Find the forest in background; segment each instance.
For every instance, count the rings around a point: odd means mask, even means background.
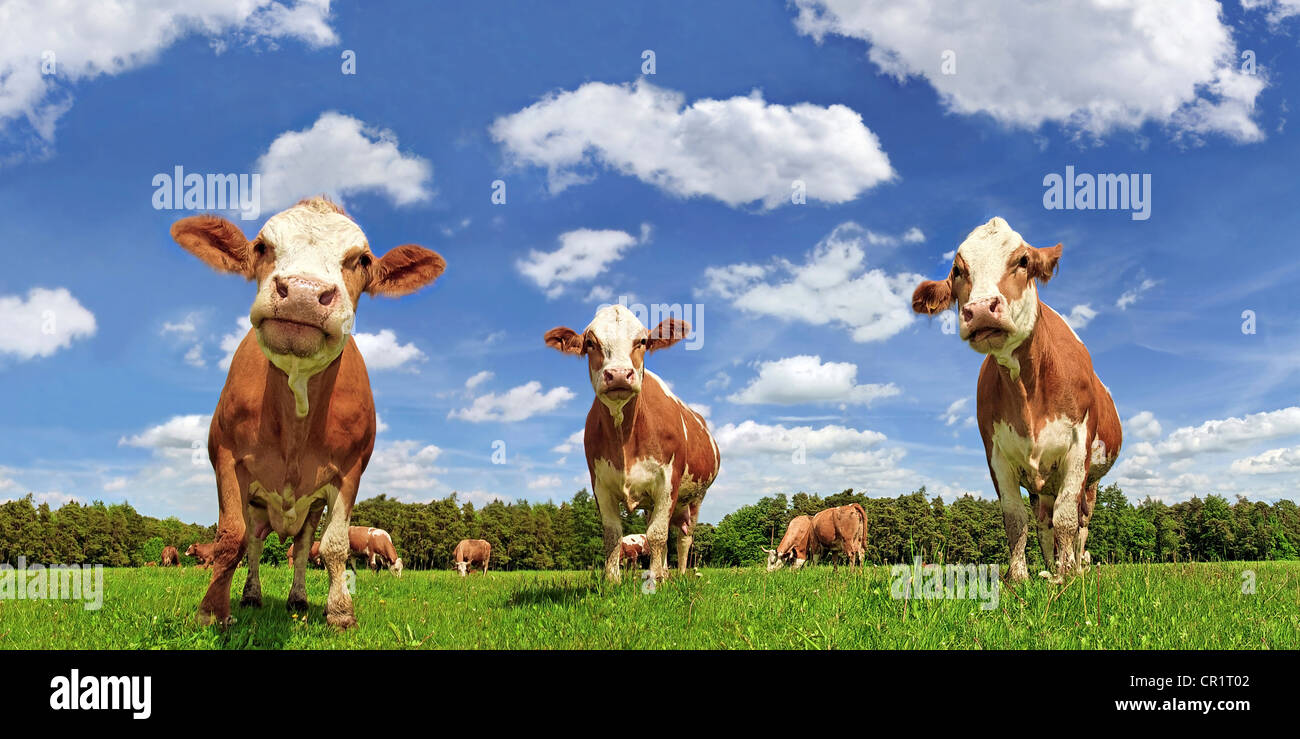
[[[967,495],[948,503],[922,489],[892,498],[874,498],[849,490],[826,496],[803,493],[765,497],[724,516],[719,523],[697,525],[691,565],[719,567],[756,564],[765,558],[762,549],[778,542],[792,517],[852,502],[862,503],[868,514],[867,561],[878,564],[914,561],[1006,564],[1008,552],[999,502]],[[482,538],[492,543],[492,569],[582,570],[602,563],[601,525],[594,498],[584,489],[565,502],[492,502],[481,507],[449,497],[425,503],[404,503],[383,495],[361,501],[354,508],[352,524],[389,530],[406,567],[421,569],[449,568],[453,546],[463,538]],[[1094,562],[1163,562],[1300,559],[1300,509],[1294,501],[1253,502],[1239,496],[1234,503],[1212,493],[1170,505],[1151,499],[1132,505],[1117,485],[1100,489],[1087,543]],[[55,510],[29,496],[0,504],[0,562],[94,563],[123,568],[158,560],[164,545],[175,545],[182,554],[191,542],[213,540],[216,527],[140,515],[128,503],[70,502]],[[287,545],[272,533],[261,560],[272,565],[284,562]],[[646,521],[643,512],[622,512],[626,534],[645,531]],[[1041,564],[1032,515],[1027,553],[1031,568]],[[675,546],[669,546],[670,562],[675,560]]]

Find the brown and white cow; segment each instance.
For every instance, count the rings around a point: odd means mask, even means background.
[[[913,310],[932,315],[956,305],[961,339],[985,356],[977,386],[977,416],[991,476],[1000,500],[1010,548],[1010,579],[1023,582],[1028,576],[1025,552],[1028,519],[1019,488],[1029,491],[1045,564],[1056,571],[1039,573],[1059,582],[1068,574],[1080,572],[1090,559],[1085,547],[1099,479],[1113,466],[1121,447],[1122,431],[1114,400],[1094,372],[1089,351],[1061,316],[1039,299],[1037,283],[1045,283],[1056,273],[1063,246],[1033,248],[1000,217],[973,230],[958,248],[950,275],[943,281],[924,281],[913,293]]]
[[[861,566],[865,559],[865,549],[868,525],[865,509],[859,504],[855,503],[822,510],[812,517],[809,544],[810,555],[815,565],[825,551],[832,555],[833,570],[837,568],[837,556],[843,556],[850,566]]]
[[[639,566],[641,557],[646,553],[647,547],[646,538],[645,534],[630,534],[622,537],[620,541],[621,554],[620,557],[620,566]]]
[[[808,561],[811,542],[811,537],[813,517],[806,515],[800,515],[791,520],[781,541],[776,549],[762,549],[767,555],[766,570],[772,572],[786,565],[788,561],[793,561],[792,569],[799,569]]]
[[[215,552],[216,544],[213,542],[197,542],[190,545],[184,555],[192,557],[198,560],[198,565],[206,567],[214,563],[215,557]]]
[[[379,564],[386,565],[391,573],[400,577],[403,569],[403,563],[397,555],[392,539],[388,532],[382,529],[372,527],[352,526],[349,530],[349,541],[352,555],[366,560],[369,569],[377,570]]]
[[[670,525],[679,528],[678,571],[685,573],[693,531],[705,493],[718,474],[721,456],[703,417],[675,396],[661,378],[643,367],[646,354],[672,346],[689,333],[690,325],[676,318],[665,318],[652,332],[624,305],[602,307],[582,333],[560,326],[545,333],[545,343],[566,354],[586,357],[595,397],[586,420],[584,444],[593,489],[602,520],[607,579],[619,581],[622,528],[619,507],[650,509],[650,522],[646,533],[651,572],[659,580],[667,575],[667,541]]]
[[[481,572],[485,575],[488,569],[491,550],[490,542],[480,539],[466,539],[460,541],[453,550],[453,565],[464,578],[468,573],[476,565],[481,567]]]
[[[320,541],[313,541],[309,551],[308,560],[311,564],[318,566],[322,566],[322,562],[320,558]],[[294,561],[295,547],[291,541],[287,553],[287,558],[291,563]]]
[[[323,198],[313,197],[269,218],[251,242],[235,224],[210,214],[186,218],[172,225],[172,237],[213,268],[257,281],[257,291],[249,316],[252,328],[236,350],[209,431],[209,456],[216,473],[220,509],[213,576],[197,613],[200,623],[229,623],[231,578],[246,549],[250,568],[241,604],[258,606],[262,602],[258,564],[265,537],[272,531],[298,544],[288,608],[306,609],[305,575],[307,546],[326,507],[329,511],[320,547],[330,579],[326,620],[340,629],[355,625],[352,603],[343,581],[349,552],[349,522],[362,474],[374,449],[376,417],[365,363],[351,335],[360,294],[397,296],[411,293],[434,281],[445,270],[442,256],[414,244],[395,247],[380,258],[373,253],[364,232],[341,208]]]
[[[168,545],[162,550],[160,566],[180,566],[179,554],[178,550],[173,546]]]

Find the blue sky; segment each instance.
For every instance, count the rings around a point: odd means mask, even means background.
[[[144,513],[209,522],[217,513],[210,467],[194,454],[225,378],[222,363],[254,296],[252,284],[210,270],[170,241],[168,226],[190,212],[154,208],[154,175],[173,172],[262,174],[263,213],[240,224],[250,235],[288,199],[327,191],[346,205],[378,251],[415,242],[443,253],[449,268],[433,287],[399,300],[363,298],[357,320],[383,427],[361,497],[563,500],[588,483],[580,441],[573,443],[592,399],[583,364],[543,346],[541,334],[556,325],[584,328],[600,303],[687,304],[704,313],[697,351],[679,345],[649,360],[684,400],[704,407],[723,451],[722,471],[702,510],[707,521],[772,492],[861,490],[891,497],[923,485],[945,496],[993,494],[973,416],[979,357],[935,321],[910,315],[906,298],[919,279],[944,276],[953,250],[969,230],[998,214],[1034,245],[1065,244],[1059,275],[1039,295],[1074,322],[1126,423],[1122,463],[1108,475],[1130,495],[1175,501],[1209,493],[1295,499],[1300,475],[1300,403],[1296,398],[1299,319],[1289,299],[1296,283],[1300,145],[1287,119],[1300,94],[1300,6],[1288,2],[1056,3],[1050,18],[1011,2],[932,2],[933,12],[879,13],[874,0],[623,4],[576,2],[366,6],[351,2],[125,2],[112,18],[11,0],[14,22],[0,30],[0,208],[10,263],[0,274],[0,397],[0,500],[34,492],[40,500],[128,500]],[[1151,175],[1151,217],[1135,221],[1126,210],[1046,210],[1044,176],[1076,172]],[[791,203],[793,181],[806,184],[806,203]],[[506,203],[492,203],[493,181],[505,182]],[[505,442],[506,464],[492,464],[495,441]],[[341,73],[346,51],[355,53],[356,75]],[[654,51],[654,74],[642,74],[644,50]]]

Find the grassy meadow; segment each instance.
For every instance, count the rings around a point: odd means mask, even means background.
[[[860,572],[825,567],[768,574],[758,569],[709,569],[662,583],[654,594],[642,594],[638,579],[627,576],[620,585],[606,585],[592,572],[492,572],[463,579],[452,572],[408,571],[399,580],[386,571],[357,573],[354,598],[359,628],[339,634],[324,621],[325,572],[308,570],[309,612],[296,618],[283,607],[293,573],[286,567],[262,567],[264,608],[233,607],[236,623],[225,631],[197,627],[193,615],[210,577],[205,569],[105,568],[103,608],[88,612],[79,601],[0,600],[0,649],[1023,649],[1300,649],[1300,562],[1101,565],[1063,586],[1036,579],[1017,587],[1002,586],[996,608],[983,610],[979,599],[892,599],[889,567],[868,567]],[[1255,593],[1242,593],[1245,571],[1255,572]],[[245,575],[241,569],[231,591],[237,601]]]

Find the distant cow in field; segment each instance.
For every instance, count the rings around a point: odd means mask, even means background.
[[[372,252],[365,232],[338,206],[323,198],[311,198],[269,218],[252,241],[234,223],[209,214],[176,221],[171,230],[174,240],[210,266],[257,282],[257,291],[249,315],[251,327],[236,350],[209,429],[208,449],[218,488],[219,513],[213,575],[197,613],[200,624],[229,623],[231,580],[246,551],[250,567],[240,604],[261,606],[259,562],[265,538],[272,531],[297,544],[293,582],[286,602],[289,609],[307,609],[305,575],[307,548],[327,507],[329,511],[320,546],[330,582],[325,612],[327,622],[343,630],[356,624],[353,606],[343,578],[349,553],[349,523],[362,476],[375,446],[376,416],[366,366],[352,334],[360,295],[405,296],[433,282],[446,268],[442,256],[415,245],[396,246],[381,257]]]
[[[467,539],[459,542],[453,552],[453,565],[463,578],[475,565],[480,566],[483,574],[487,573],[492,545],[483,539]]]
[[[793,561],[792,569],[799,569],[809,560],[810,553],[813,518],[807,515],[800,515],[791,520],[781,541],[776,549],[763,549],[767,555],[766,570],[770,572],[780,569],[789,561]]]
[[[379,564],[386,565],[392,574],[400,577],[403,569],[402,560],[397,556],[391,536],[385,530],[372,527],[353,526],[349,528],[349,541],[352,554],[366,560],[369,569],[377,570]]]
[[[161,559],[161,566],[180,566],[179,551],[173,546],[168,545],[162,550]]]
[[[582,333],[560,326],[544,334],[546,344],[566,354],[585,357],[595,397],[586,420],[584,444],[594,496],[602,519],[606,579],[620,580],[622,524],[619,507],[650,509],[650,520],[646,536],[651,571],[657,580],[667,575],[667,543],[670,526],[678,528],[678,569],[684,574],[701,503],[719,471],[720,453],[703,417],[674,395],[663,380],[645,368],[645,355],[669,347],[686,337],[691,327],[679,319],[669,317],[648,331],[634,313],[621,304],[603,307]]]
[[[145,568],[146,567],[157,567],[158,563],[151,560],[144,563]]]
[[[313,541],[308,556],[308,561],[312,564],[318,567],[323,565],[320,556],[320,541]],[[290,542],[286,557],[291,564],[294,561],[295,545]]]
[[[832,556],[833,569],[837,569],[837,558],[842,555],[850,566],[861,566],[865,559],[865,549],[868,525],[865,509],[859,504],[855,503],[823,510],[811,518],[810,553],[815,564],[825,552]]]
[[[197,558],[199,566],[208,566],[212,564],[215,558],[215,550],[216,546],[215,542],[209,542],[199,543],[197,542],[190,545],[184,555]]]
[[[1099,481],[1115,462],[1122,444],[1122,430],[1113,399],[1094,371],[1089,351],[1061,316],[1039,299],[1037,285],[1047,283],[1057,270],[1063,246],[1033,248],[1000,217],[973,230],[958,248],[947,279],[923,282],[912,294],[915,312],[934,315],[956,305],[961,339],[985,356],[977,386],[977,419],[992,480],[1000,500],[1010,549],[1010,580],[1023,581],[1029,576],[1025,556],[1027,517],[1019,489],[1027,489],[1036,519],[1044,561],[1053,569],[1039,574],[1059,582],[1089,564],[1086,541]]]
[[[640,557],[644,555],[646,551],[646,538],[645,534],[630,534],[625,536],[620,540],[621,554],[620,566],[639,566],[640,562]]]

